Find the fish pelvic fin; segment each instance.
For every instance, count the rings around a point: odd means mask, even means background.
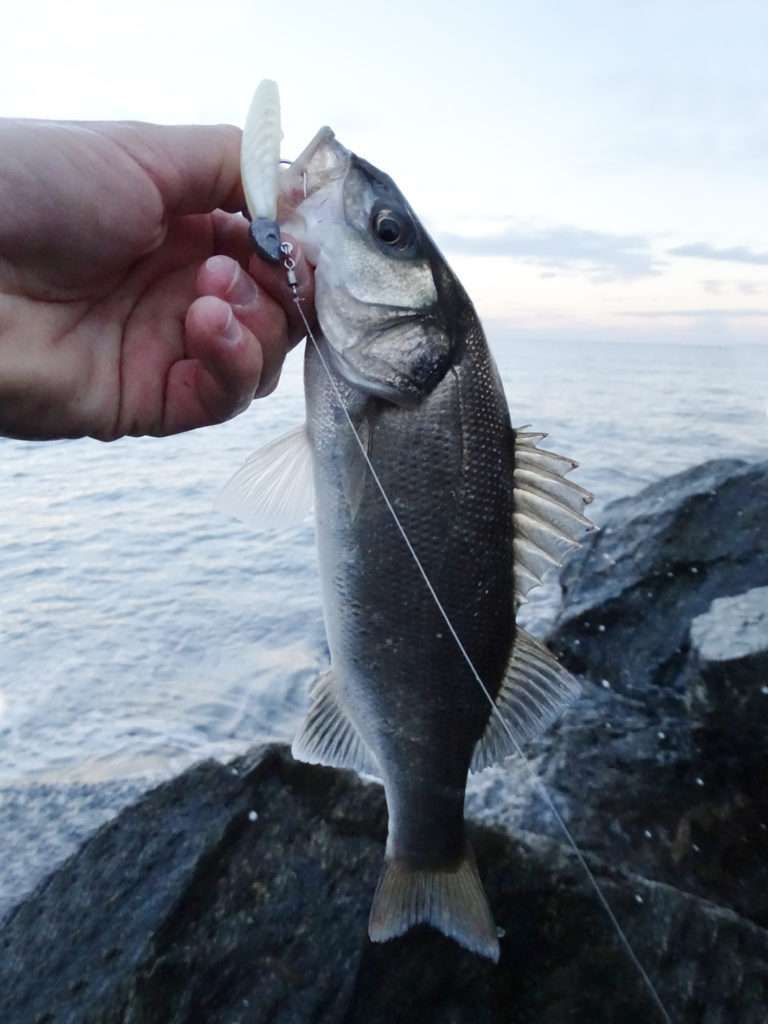
[[[467,843],[465,856],[454,870],[438,870],[414,869],[395,859],[386,861],[373,900],[369,921],[369,937],[374,942],[383,942],[402,935],[412,927],[424,923],[429,924],[470,951],[498,963],[500,952],[497,931],[478,872],[473,852]]]
[[[339,700],[334,670],[328,670],[315,681],[310,689],[312,703],[307,716],[292,745],[292,754],[295,759],[307,763],[354,770],[358,772],[379,777],[381,773],[374,756],[358,732]]]
[[[470,771],[477,772],[502,761],[508,756],[519,753],[519,745],[543,732],[581,692],[580,684],[539,641],[521,628],[517,627],[512,653],[500,690],[495,702],[498,713],[492,711],[485,732],[476,746],[470,766]]]

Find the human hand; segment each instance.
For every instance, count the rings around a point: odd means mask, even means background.
[[[283,270],[251,255],[247,221],[237,213],[243,202],[239,173],[240,130],[231,126],[169,127],[135,123],[0,121],[0,434],[29,439],[89,436],[108,441],[125,435],[166,435],[226,420],[275,387],[286,351],[305,334]],[[311,313],[312,274],[297,245],[295,255],[301,292]]]

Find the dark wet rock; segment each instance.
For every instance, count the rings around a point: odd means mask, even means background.
[[[564,606],[551,644],[571,667],[588,672],[584,696],[534,751],[541,774],[574,835],[585,848],[612,862],[730,907],[762,926],[768,925],[768,639],[765,598],[768,593],[768,466],[719,460],[672,477],[608,508],[604,529],[566,569]],[[520,789],[505,802],[512,778],[502,773],[481,783],[473,799],[484,819],[560,835],[553,817],[537,794]],[[514,809],[504,822],[504,803]]]
[[[655,702],[634,700],[585,681],[584,695],[532,752],[532,762],[559,812],[580,845],[606,861],[727,906],[760,925],[768,927],[768,761],[764,749],[750,747],[712,752],[687,717],[682,699],[677,710]],[[531,783],[524,769],[507,766],[478,775],[470,787],[471,812],[482,821],[512,830],[521,828],[558,838],[563,834],[538,786]]]
[[[471,833],[497,922],[505,929],[499,966],[475,957],[426,927],[378,947],[365,938],[369,904],[381,864],[386,815],[381,789],[345,773],[295,764],[283,749],[271,746],[227,767],[209,761],[155,790],[103,828],[9,917],[0,939],[0,1018],[4,1024],[193,1024],[307,1024],[440,1024],[649,1022],[660,1018],[636,971],[621,948],[578,863],[558,842],[527,835],[514,838],[478,826]],[[763,1024],[768,1000],[768,933],[732,913],[667,886],[612,869],[594,858],[592,868],[676,1024]]]
[[[655,483],[638,494],[608,505],[601,528],[567,564],[561,579],[565,601],[549,642],[570,668],[599,682],[604,679],[625,696],[642,696],[649,686],[674,688],[688,656],[688,633],[692,620],[708,610],[713,600],[768,585],[768,463],[748,464],[735,460],[715,460]]]
[[[60,862],[76,851],[85,839],[148,788],[141,778],[93,783],[58,784],[33,782],[0,788],[0,835],[13,838],[12,856],[0,857],[0,919]]]
[[[768,720],[768,587],[760,587],[734,597],[720,598],[714,601],[708,611],[694,619],[691,625],[688,663],[683,676],[690,715],[715,741],[734,737],[742,750],[746,746],[767,746]]]

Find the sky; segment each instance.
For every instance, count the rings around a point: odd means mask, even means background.
[[[768,334],[768,2],[745,0],[601,0],[513,2],[332,3],[169,0],[30,2],[5,9],[0,40],[0,116],[242,124],[254,87],[267,76],[281,85],[285,158],[295,157],[320,125],[329,124],[343,143],[392,175],[440,245],[494,333],[508,338],[762,344]]]

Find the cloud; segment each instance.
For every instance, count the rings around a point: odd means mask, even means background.
[[[755,296],[766,291],[766,286],[761,282],[748,279],[731,280],[725,279],[703,279],[701,283],[703,290],[709,294],[716,296],[720,296],[727,292],[736,293],[746,296]]]
[[[710,319],[735,318],[768,318],[768,309],[710,308],[681,308],[679,309],[655,310],[628,310],[615,314],[619,316],[652,319],[663,318],[687,318]]]
[[[648,240],[638,235],[617,235],[564,226],[540,230],[525,230],[511,225],[501,231],[471,236],[443,233],[439,236],[441,243],[447,250],[468,255],[506,257],[552,270],[574,270],[587,273],[594,282],[601,283],[623,279],[633,279],[659,274],[659,266],[651,252]]]
[[[746,280],[737,282],[737,287],[742,294],[751,296],[759,293],[763,289],[757,282]]]
[[[669,250],[670,255],[709,260],[755,265],[768,266],[768,252],[757,252],[745,246],[739,246],[727,248],[719,248],[702,242],[675,247]]]

